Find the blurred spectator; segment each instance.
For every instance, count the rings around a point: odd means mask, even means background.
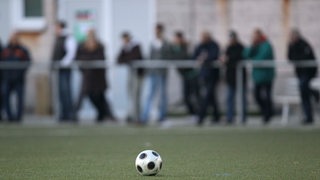
[[[226,104],[227,104],[226,110],[227,112],[227,123],[232,124],[234,121],[234,117],[236,96],[237,74],[237,68],[239,63],[244,59],[243,55],[244,51],[244,47],[239,40],[236,32],[232,31],[229,34],[229,43],[228,45],[224,56],[222,56],[222,61],[225,63],[226,67],[226,80],[228,89],[227,96]],[[246,108],[246,76],[246,72],[243,68],[242,73],[243,78],[242,81],[243,86],[242,93],[243,91],[242,100],[242,107],[243,115],[242,120],[243,124],[245,122]]]
[[[142,124],[146,124],[148,120],[150,111],[152,106],[152,103],[158,91],[160,95],[159,101],[160,105],[160,110],[159,108],[160,115],[158,120],[160,123],[164,121],[167,113],[167,69],[149,69],[148,72],[148,77],[150,80],[150,91],[148,92],[147,99],[142,112],[141,119],[140,119]],[[169,42],[165,39],[164,34],[164,27],[162,24],[158,24],[155,29],[156,39],[152,42],[150,60],[167,60],[171,58],[171,46]]]
[[[314,97],[319,104],[319,91],[315,90],[310,87],[310,83],[312,79],[316,76],[317,72],[317,67],[297,67],[296,65],[295,72],[297,77],[299,81],[299,86],[300,94],[302,101],[302,105],[305,117],[302,124],[312,124],[314,120],[312,108],[311,97]],[[289,60],[295,63],[303,62],[308,61],[315,61],[315,55],[312,48],[308,42],[301,36],[298,30],[292,30],[290,35],[290,39],[288,55]]]
[[[87,95],[96,109],[98,113],[96,120],[97,122],[101,122],[107,118],[111,120],[115,120],[115,119],[111,110],[108,102],[105,96],[105,91],[107,88],[106,72],[105,69],[88,69],[85,68],[81,69],[83,76],[82,84],[78,106],[79,107],[83,98]],[[89,30],[88,34],[84,43],[80,44],[77,51],[76,55],[76,59],[80,61],[88,61],[101,60],[105,60],[105,51],[104,47],[97,39],[94,30]]]
[[[25,82],[27,67],[21,69],[7,70],[2,70],[2,97],[4,98],[4,102],[5,110],[7,117],[10,122],[21,122],[23,114],[24,108],[24,100]],[[22,62],[27,62],[26,66],[31,59],[30,58],[29,52],[26,47],[21,44],[19,40],[18,34],[14,33],[10,38],[8,46],[3,49],[2,54],[2,61],[15,63]],[[13,93],[15,93],[17,98],[16,97],[17,102],[13,104],[17,107],[12,108],[11,99]]]
[[[263,116],[263,121],[266,125],[270,121],[273,115],[273,108],[272,93],[273,81],[275,77],[275,67],[254,67],[252,72],[252,76],[255,87],[254,88],[254,96],[257,103]],[[256,29],[253,34],[252,46],[248,48],[245,53],[247,58],[256,62],[273,61],[274,59],[274,55],[272,46],[265,35],[260,29]]]
[[[179,68],[178,70],[182,80],[183,99],[186,106],[189,114],[192,115],[196,115],[198,114],[199,106],[198,108],[200,96],[199,91],[197,75],[197,70],[193,70],[192,68]],[[185,39],[183,33],[179,31],[175,33],[174,41],[172,45],[172,58],[178,60],[191,60],[190,56],[188,53],[188,44]]]
[[[77,44],[75,40],[71,35],[66,32],[66,23],[61,21],[62,22],[56,22],[56,38],[54,47],[52,60],[59,63],[62,67],[58,72],[58,83],[59,103],[60,111],[59,120],[62,122],[71,121],[75,121],[75,115],[74,111],[73,104],[71,89],[71,69],[67,67],[70,66],[72,62],[75,58],[76,48],[77,50]]]
[[[213,40],[209,32],[203,32],[202,34],[201,41],[200,45],[198,45],[194,53],[193,58],[197,60],[197,61],[201,67],[200,76],[200,80],[203,84],[205,93],[201,100],[199,116],[198,125],[202,125],[207,114],[207,111],[211,105],[213,108],[213,112],[212,123],[218,123],[220,120],[220,112],[216,96],[216,92],[217,86],[219,79],[219,68],[212,67],[212,63],[218,60],[219,54],[219,47],[217,43]]]
[[[134,69],[130,69],[130,71],[128,83],[128,92],[131,103],[130,106],[129,114],[127,118],[128,123],[133,121],[133,119],[137,120],[139,119],[140,105],[140,95],[143,78],[143,70],[139,68],[136,72]],[[123,46],[119,54],[117,59],[119,64],[125,64],[129,66],[135,61],[137,60],[141,60],[143,59],[141,51],[140,45],[132,39],[131,35],[127,32],[126,32],[122,34],[122,36]]]
[[[0,95],[0,123],[2,120],[2,103],[3,105],[2,95]],[[0,69],[0,93],[2,89],[2,69]],[[0,62],[2,62],[2,43],[0,38]]]

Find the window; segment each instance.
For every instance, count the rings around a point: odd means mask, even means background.
[[[26,18],[41,17],[43,16],[43,1],[41,0],[24,0],[24,15]]]
[[[15,30],[28,31],[40,31],[44,29],[46,25],[46,23],[43,10],[44,3],[48,1],[40,0],[10,0],[12,10],[11,11],[11,15],[13,18],[13,27]]]

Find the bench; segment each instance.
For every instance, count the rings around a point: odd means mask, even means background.
[[[278,95],[275,98],[276,103],[280,104],[282,106],[281,119],[281,124],[283,125],[287,125],[289,120],[290,109],[292,105],[297,105],[301,103],[300,94],[299,95],[298,84],[298,80],[295,78],[288,78],[285,83],[284,92],[284,94]]]
[[[277,95],[275,99],[276,103],[282,105],[281,119],[281,123],[284,125],[287,125],[289,120],[290,113],[290,109],[292,105],[299,105],[301,102],[300,94],[298,88],[298,79],[296,78],[289,78],[286,80],[285,87],[285,93],[280,95]],[[313,88],[320,89],[320,78],[315,78],[311,83],[311,85]]]

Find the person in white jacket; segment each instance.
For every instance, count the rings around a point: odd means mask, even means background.
[[[59,62],[60,66],[58,73],[58,83],[59,105],[59,120],[62,122],[75,121],[76,119],[74,111],[71,90],[71,69],[67,67],[69,67],[75,59],[75,55],[77,50],[77,43],[75,39],[71,35],[66,32],[66,23],[61,21],[56,23],[56,38],[53,52],[53,56],[52,58],[54,62]]]

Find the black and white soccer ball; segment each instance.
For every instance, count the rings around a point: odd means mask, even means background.
[[[162,160],[160,154],[153,150],[146,150],[139,153],[139,154],[136,159],[135,163],[136,169],[138,172],[140,174],[144,176],[154,176],[158,174],[162,168]]]

